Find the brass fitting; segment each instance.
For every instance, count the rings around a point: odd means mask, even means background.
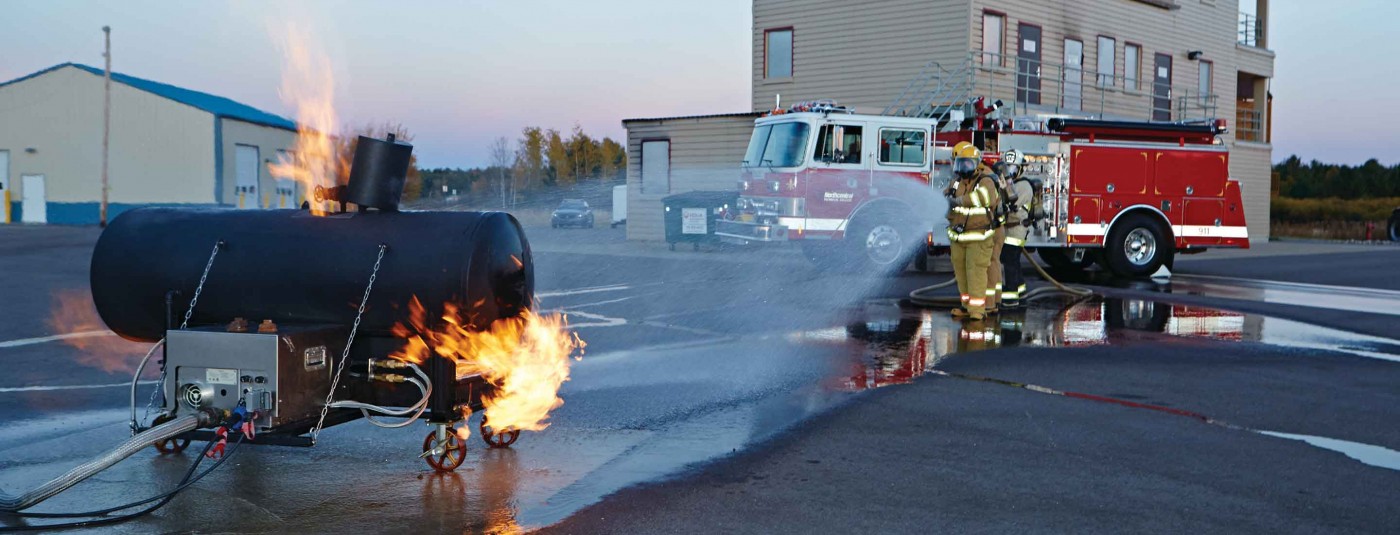
[[[394,383],[402,383],[406,381],[406,379],[403,375],[393,374],[378,374],[373,377],[374,380],[376,380]]]

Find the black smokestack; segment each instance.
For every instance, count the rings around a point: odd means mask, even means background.
[[[374,208],[383,211],[397,211],[409,170],[412,145],[397,140],[391,132],[384,141],[360,135],[358,140],[350,171],[346,193],[344,200],[362,207]]]

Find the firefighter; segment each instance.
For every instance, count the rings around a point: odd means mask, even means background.
[[[958,180],[945,191],[950,199],[948,235],[950,239],[952,261],[961,297],[961,307],[952,310],[953,317],[981,320],[986,317],[987,277],[992,257],[994,226],[994,207],[1000,202],[993,176],[981,162],[981,152],[970,143],[962,142],[953,148],[953,170]]]
[[[998,256],[1003,267],[1003,287],[1000,292],[1001,304],[1004,308],[1016,309],[1022,306],[1021,299],[1027,289],[1020,262],[1023,248],[1033,222],[1030,212],[1031,204],[1034,198],[1034,187],[1024,173],[1025,158],[1019,151],[1011,150],[1004,154],[1000,163],[1001,176],[1007,185],[1008,211],[1004,228],[1005,234],[1005,244]]]
[[[980,174],[990,177],[993,182],[999,200],[993,207],[991,216],[994,232],[992,239],[993,244],[991,258],[988,269],[988,280],[986,292],[987,299],[986,312],[991,315],[1000,311],[998,306],[1003,286],[1003,269],[1001,258],[1005,236],[1005,218],[1007,210],[1005,208],[1007,183],[1001,173],[987,167],[979,160],[982,164],[979,170]]]

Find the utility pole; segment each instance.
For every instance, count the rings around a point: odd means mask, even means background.
[[[104,55],[105,60],[104,81],[104,103],[101,182],[100,226],[105,227],[107,223],[109,185],[108,180],[110,121],[111,95],[111,51],[110,26],[103,26],[105,46]]]

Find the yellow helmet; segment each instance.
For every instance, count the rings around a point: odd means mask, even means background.
[[[969,178],[976,175],[978,168],[981,163],[981,151],[975,146],[968,142],[960,142],[953,147],[953,169],[954,173],[963,178]]]

